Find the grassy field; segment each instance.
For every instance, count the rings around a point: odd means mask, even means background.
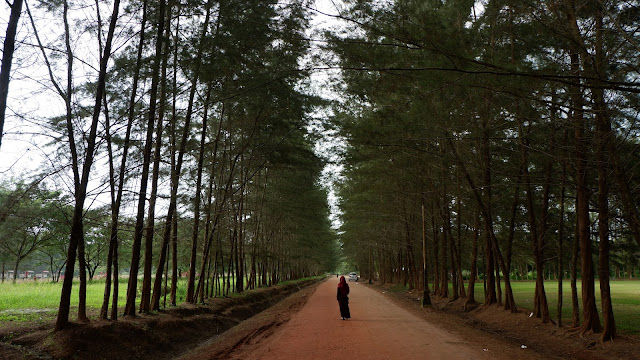
[[[27,280],[18,282],[6,281],[0,284],[0,322],[11,321],[43,321],[55,317],[59,306],[62,282],[55,283],[41,280]],[[88,312],[101,309],[104,293],[104,279],[91,281],[87,285],[87,304]],[[122,277],[119,281],[119,291],[118,306],[123,308],[126,302],[127,279]],[[186,296],[187,279],[183,277],[178,280],[177,293],[177,303],[183,303]],[[74,280],[71,299],[71,308],[78,307],[78,280]],[[138,280],[138,302],[140,297],[141,280]],[[237,294],[231,292],[229,296],[242,296],[246,293]],[[284,285],[290,281],[284,281],[279,284]],[[161,307],[164,302],[161,297]],[[75,314],[72,308],[71,315]],[[234,282],[234,276],[230,280]]]
[[[640,281],[629,280],[611,281],[611,289],[613,308],[617,329],[626,333],[633,334],[640,334]],[[521,309],[533,310],[533,297],[535,289],[535,281],[512,281],[512,286],[516,305]],[[563,283],[563,296],[562,309],[563,325],[567,326],[571,324],[571,314],[572,310],[570,282],[566,279]],[[558,289],[557,281],[545,281],[545,288],[551,316],[554,321],[557,317]],[[484,298],[484,294],[483,283],[481,282],[475,285],[476,300],[482,302]],[[601,312],[599,286],[597,280],[595,285],[596,293],[596,299],[599,312]],[[579,280],[577,286],[579,299],[581,294],[581,284]],[[582,304],[580,299],[579,301],[580,311],[582,317]]]
[[[56,315],[59,306],[62,282],[55,283],[41,280],[35,281],[28,280],[15,282],[7,281],[0,283],[0,321],[25,321],[46,319]],[[87,304],[88,310],[101,309],[104,293],[104,280],[95,280],[87,283]],[[124,306],[126,302],[127,279],[120,278],[119,283],[119,291],[118,302],[119,306]],[[180,303],[184,300],[186,293],[186,279],[182,278],[178,281],[177,298]],[[78,307],[78,281],[74,280],[71,299],[71,307]],[[142,285],[140,280],[138,285],[138,289]]]
[[[39,280],[13,283],[9,281],[0,284],[0,322],[7,321],[35,321],[49,319],[56,314],[60,299],[60,292],[62,283],[54,283]],[[618,329],[628,334],[640,334],[640,281],[624,280],[610,282],[615,320]],[[520,309],[532,309],[535,286],[535,281],[513,281],[512,285],[516,304]],[[89,309],[97,309],[101,307],[104,289],[104,281],[96,280],[89,283],[87,287],[87,305]],[[552,319],[556,320],[557,315],[557,282],[549,281],[544,283]],[[570,285],[569,281],[563,281],[563,321],[565,325],[571,324],[571,298]],[[186,294],[186,279],[182,278],[178,283],[177,302],[183,302]],[[119,305],[124,307],[126,293],[127,279],[120,279]],[[71,307],[77,306],[78,298],[78,284],[75,280],[71,300]],[[476,285],[476,300],[480,301],[484,299],[483,283],[479,281]],[[599,284],[596,282],[596,294],[598,307],[600,307],[599,290]],[[405,289],[401,285],[394,285],[391,291],[401,291]],[[578,296],[580,296],[580,283],[578,283]]]
[[[611,281],[611,290],[614,316],[617,329],[628,334],[640,335],[640,281],[634,280]],[[511,281],[516,305],[520,311],[533,310],[533,297],[535,290],[535,281]],[[558,290],[557,281],[545,281],[545,290],[552,319],[556,321],[557,317]],[[563,326],[571,325],[571,314],[572,310],[570,282],[566,279],[563,283],[563,297],[562,310]],[[484,298],[483,282],[481,281],[475,285],[476,301],[483,302]],[[597,306],[601,313],[599,286],[598,280],[595,284]],[[401,283],[390,286],[390,291],[405,291],[406,289]],[[581,319],[582,317],[581,288],[580,280],[577,284]],[[449,283],[450,293],[451,295],[451,283]],[[504,282],[502,285],[504,291]]]

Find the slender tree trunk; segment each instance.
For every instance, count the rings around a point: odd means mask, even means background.
[[[454,238],[451,229],[452,226],[451,221],[451,210],[449,206],[449,198],[446,196],[447,192],[446,185],[443,186],[444,205],[441,206],[444,226],[446,235],[445,239],[448,239],[447,243],[442,245],[446,249],[447,245],[449,249],[449,257],[450,269],[446,271],[450,273],[452,282],[452,300],[456,300],[460,297],[459,292],[458,279],[458,271],[457,256],[456,258],[457,251]],[[443,176],[443,185],[445,182]]]
[[[84,202],[86,198],[90,172],[92,166],[96,144],[98,122],[101,110],[108,61],[111,53],[111,46],[119,11],[119,0],[115,0],[108,34],[103,54],[100,59],[100,67],[92,120],[86,147],[86,157],[84,162],[80,181],[76,181],[75,203],[71,234],[67,256],[65,275],[55,329],[59,331],[67,326],[69,313],[70,299],[76,254],[79,243],[84,241],[82,219],[84,211]],[[69,55],[70,49],[69,31],[67,21],[68,3],[64,1],[64,13],[66,40]],[[74,159],[74,177],[78,180],[79,167],[74,145],[72,153]],[[68,123],[68,127],[71,127],[68,138],[73,139],[74,134],[72,124]],[[70,86],[67,98],[71,96]]]
[[[109,253],[109,258],[107,262],[107,279],[105,285],[105,293],[100,317],[106,320],[109,304],[109,293],[111,285],[110,280],[110,270],[114,271],[113,272],[114,289],[113,293],[112,312],[111,320],[117,320],[118,284],[119,277],[118,260],[118,237],[119,223],[118,219],[124,186],[125,172],[130,143],[131,131],[135,117],[135,106],[140,73],[142,65],[142,52],[144,48],[145,31],[147,19],[147,7],[148,1],[144,0],[142,10],[142,21],[140,31],[135,68],[132,85],[127,124],[119,173],[118,181],[117,194],[113,196],[114,169],[110,135],[109,136],[108,146],[110,161],[110,168],[112,187],[112,210]]]
[[[152,72],[152,82],[150,92],[149,116],[147,123],[145,144],[143,154],[143,164],[136,220],[132,250],[132,256],[127,293],[127,300],[124,313],[125,316],[136,316],[136,307],[135,300],[137,296],[137,286],[141,247],[144,227],[144,216],[148,182],[150,162],[152,146],[152,140],[156,114],[158,89],[160,80],[160,71],[161,65],[165,23],[164,19],[165,15],[165,0],[161,0],[158,9],[157,32],[155,48],[155,53]]]
[[[239,221],[239,210],[235,208],[234,221],[234,225],[231,247],[232,245],[233,259],[233,271],[234,277],[232,285],[232,291],[236,293],[242,292],[238,290],[238,285],[240,281],[239,277],[240,271],[240,259],[239,240],[240,236],[239,234],[240,230]]]
[[[538,252],[540,256],[540,271],[542,272],[544,264],[544,252],[547,229],[550,195],[552,168],[552,162],[550,161],[547,165],[543,195],[542,206],[538,236],[537,245]],[[537,280],[540,284],[539,301],[542,318],[543,323],[553,322],[549,312],[548,303],[544,286],[544,281]],[[552,133],[551,138],[551,144],[550,149],[553,154],[555,145],[554,135]],[[549,268],[549,278],[551,275],[551,271]]]
[[[217,245],[216,248],[214,256],[214,271],[213,278],[212,283],[213,281],[212,288],[213,286],[212,296],[214,297],[218,297],[220,293],[220,282],[219,278],[220,276],[219,271],[219,267],[220,263],[218,259],[219,259],[219,253]]]
[[[473,191],[474,198],[475,198],[481,211],[484,223],[484,229],[486,244],[484,251],[485,253],[485,268],[486,268],[484,280],[485,292],[485,304],[490,305],[497,302],[496,293],[494,269],[494,252],[499,254],[499,249],[496,243],[494,249],[494,242],[495,236],[493,233],[492,215],[489,208],[485,205],[491,202],[491,189],[490,191],[491,176],[489,146],[489,140],[487,131],[487,124],[484,124],[482,149],[484,168],[483,176],[484,184],[484,193],[481,193],[474,183],[464,163],[458,154],[451,135],[446,135],[448,141],[453,154],[461,169],[465,178]],[[510,286],[507,290],[507,297],[511,299]]]
[[[413,290],[414,286],[412,279],[413,271],[412,263],[411,261],[412,257],[411,244],[411,228],[410,226],[411,220],[407,212],[406,204],[403,201],[403,217],[404,215],[403,223],[405,230],[405,241],[404,245],[407,259],[405,269],[405,286],[409,284],[408,290]]]
[[[114,217],[115,196],[113,166],[113,159],[111,149],[111,141],[109,137],[107,141],[108,142],[110,162],[109,161],[110,169],[112,208],[112,214],[110,238],[106,266],[105,287],[104,291],[103,302],[100,313],[100,318],[106,320],[108,317],[108,309],[110,296],[112,277],[112,271],[113,258],[115,243],[117,243],[117,237],[114,239],[113,233],[114,223],[113,219]]]
[[[10,78],[10,73],[13,56],[15,48],[15,38],[20,15],[21,15],[23,0],[13,0],[12,4],[8,3],[11,9],[9,20],[3,46],[3,50],[2,63],[0,69],[0,147],[2,142],[2,137],[6,113],[6,108]]]
[[[595,332],[600,332],[600,323],[595,305],[594,282],[594,274],[591,245],[589,222],[589,195],[587,185],[586,146],[584,137],[583,120],[582,116],[576,116],[575,133],[576,140],[577,200],[577,217],[578,239],[581,257],[582,281],[582,296],[583,314],[584,322],[582,326],[583,331],[593,330]]]
[[[112,219],[111,230],[111,234],[113,234],[113,230],[114,214],[117,224],[117,214],[114,208],[116,201],[115,176],[114,164],[113,147],[107,97],[105,92],[103,96],[105,123],[105,137],[107,144],[107,149],[109,162],[109,182],[111,201],[111,215]],[[107,319],[108,303],[110,295],[111,285],[111,277],[114,248],[114,243],[117,243],[117,237],[115,240],[110,236],[106,267],[105,286],[103,301],[103,306],[100,314],[100,318]],[[99,6],[99,1],[96,0],[96,13],[98,21],[98,28],[102,29],[102,23]],[[102,51],[101,33],[98,37],[101,51]],[[91,281],[93,278],[93,274],[90,275]]]
[[[170,302],[170,306],[177,306],[177,282],[179,277],[178,264],[177,250],[178,236],[178,219],[176,215],[173,219],[172,232],[171,250],[172,258],[172,274],[171,279]],[[168,271],[168,260],[167,262],[167,273]],[[167,244],[168,249],[169,244]]]
[[[485,304],[489,305],[497,303],[494,270],[494,252],[493,219],[491,210],[492,194],[491,183],[492,179],[491,164],[491,157],[489,135],[489,128],[488,119],[484,116],[482,122],[482,129],[481,160],[483,171],[483,196],[481,197],[485,214],[484,218],[485,222],[486,248],[486,263],[487,285],[487,291],[485,295]]]
[[[119,262],[118,245],[116,239],[116,243],[113,249],[113,292],[112,299],[111,320],[117,320],[118,316],[118,306],[119,284]]]
[[[231,279],[233,266],[234,254],[234,241],[235,235],[232,231],[229,235],[229,242],[230,246],[229,251],[229,255],[227,273],[227,277],[225,293],[228,297],[231,286]]]
[[[447,236],[448,234],[446,230],[444,230],[446,224],[444,221],[442,211],[442,207],[438,203],[438,208],[440,208],[441,220],[443,221],[442,242],[442,247],[441,270],[441,297],[449,297],[448,285],[449,275],[447,269],[447,247],[449,243]]]
[[[178,268],[177,251],[178,234],[177,217],[173,221],[173,237],[170,245],[166,243],[166,251],[169,252],[169,246],[171,246],[172,268],[170,296],[170,306],[177,306],[177,281],[180,276],[180,272]],[[177,91],[172,91],[172,112],[171,121],[172,131],[171,142],[171,171],[174,171],[176,164],[175,152],[176,146],[176,132],[175,127],[177,119]],[[179,46],[178,46],[180,30],[180,12],[178,11],[176,15],[176,23],[174,37],[174,44],[176,44],[173,49],[173,64],[172,81],[173,89],[177,89],[178,67],[178,58]],[[172,10],[176,0],[169,0],[169,5]],[[167,273],[164,279],[168,278],[168,271],[169,261],[167,256],[166,267],[167,265]],[[168,15],[167,24],[170,24],[171,16]],[[173,10],[168,12],[173,15]]]
[[[22,259],[20,256],[17,256],[14,265],[13,279],[13,283],[16,283],[18,276],[18,268],[20,263]]]
[[[207,277],[206,292],[205,294],[207,299],[211,297],[213,292],[212,289],[213,284],[213,280],[211,271],[212,265],[212,258],[210,255],[208,258],[207,273]]]
[[[79,275],[79,293],[78,312],[77,317],[79,322],[88,322],[89,320],[86,313],[86,293],[87,281],[86,277],[87,273],[85,250],[84,233],[78,244]]]
[[[197,165],[197,176],[194,203],[194,222],[192,234],[192,243],[188,282],[187,287],[186,302],[195,303],[194,290],[195,282],[196,262],[199,231],[202,182],[202,176],[204,160],[204,155],[206,138],[209,102],[212,86],[209,85],[205,101],[205,107],[202,122],[202,127],[199,154]],[[203,274],[201,271],[201,277]]]
[[[164,277],[163,296],[163,308],[166,308],[167,297],[168,291],[169,293],[168,280],[169,276],[168,271],[167,272]],[[165,265],[168,269],[169,265],[169,259],[167,256],[167,260]]]
[[[610,159],[607,155],[608,143],[613,142],[612,132],[603,90],[594,85],[591,90],[595,105],[596,137],[596,160],[598,176],[598,205],[599,217],[598,221],[599,237],[599,279],[602,311],[603,315],[603,328],[602,341],[613,340],[616,336],[616,328],[612,305],[610,288],[609,233],[609,221],[610,217],[608,200],[609,192],[609,184],[608,180]],[[603,40],[603,11],[602,4],[598,4],[595,16],[596,20],[595,66],[595,73],[603,78],[606,71]]]
[[[566,185],[566,161],[563,159],[562,166],[562,178],[559,221],[558,238],[558,259],[557,264],[558,270],[558,291],[557,314],[557,327],[563,327],[562,318],[563,292],[564,265],[563,262],[564,252],[563,248],[564,228],[565,201]],[[567,143],[568,133],[565,131],[565,139],[564,143]]]
[[[575,231],[572,244],[572,256],[570,270],[571,281],[572,303],[572,327],[577,328],[580,324],[580,318],[579,303],[577,289],[577,268],[579,248],[579,240],[577,222],[577,217],[576,222]]]
[[[61,298],[56,325],[56,330],[60,330],[67,326],[71,293],[77,249],[78,244],[82,236],[83,228],[81,223],[84,198],[81,199],[80,184],[79,166],[72,119],[73,113],[71,105],[72,87],[73,55],[71,48],[70,33],[68,19],[68,1],[63,1],[63,19],[65,30],[65,40],[67,60],[67,81],[66,94],[59,90],[65,100],[66,114],[66,124],[72,161],[72,168],[74,176],[75,205],[72,223],[71,233],[67,256],[67,265],[65,268],[65,276],[61,293]],[[80,212],[76,209],[80,207]]]
[[[531,240],[536,270],[536,283],[534,299],[534,315],[539,318],[542,318],[543,323],[547,323],[550,319],[544,286],[544,279],[543,256],[541,246],[544,236],[544,213],[541,217],[539,227],[534,205],[534,193],[531,184],[529,169],[528,150],[530,146],[527,136],[524,131],[522,123],[519,128],[521,143],[521,168],[523,172],[522,178],[525,184],[526,196],[527,212],[529,216],[529,224],[531,235]]]
[[[204,37],[206,36],[210,20],[212,0],[208,0],[206,7],[206,16],[202,27],[196,59],[198,59],[191,83],[189,99],[185,116],[185,120],[178,156],[175,173],[173,177],[170,203],[167,215],[162,244],[154,284],[154,288],[151,306],[152,310],[158,310],[162,284],[162,279],[166,254],[165,248],[169,241],[170,227],[171,222],[176,211],[177,203],[177,195],[179,178],[180,178],[184,155],[190,129],[190,124],[192,117],[196,91],[199,75],[204,45]]]
[[[501,281],[500,268],[497,259],[494,266],[495,267],[496,287],[497,301],[497,305],[499,306],[503,306],[502,299]],[[495,253],[494,256],[496,256]]]
[[[604,154],[606,144],[600,144],[597,152],[598,174],[598,180],[599,194],[598,199],[599,217],[598,221],[599,237],[599,277],[602,309],[604,326],[603,330],[602,341],[615,339],[616,331],[611,299],[610,284],[609,282],[610,278],[609,272],[610,268],[609,257],[609,228],[608,187],[606,163]],[[599,142],[603,143],[607,141],[607,134],[599,133]]]
[[[423,294],[421,303],[422,307],[429,306],[431,305],[431,300],[429,295],[428,278],[427,255],[426,229],[425,209],[424,202],[424,194],[421,198],[421,208],[422,230],[422,246],[423,278],[422,276],[423,281],[422,285],[423,289]]]
[[[159,102],[156,126],[155,147],[153,157],[153,165],[151,191],[149,199],[149,203],[145,241],[145,246],[143,280],[143,285],[141,294],[140,309],[140,313],[148,313],[150,309],[153,250],[153,246],[155,230],[155,210],[157,198],[159,176],[163,134],[163,127],[167,96],[167,75],[168,61],[170,50],[170,42],[168,39],[171,32],[171,16],[165,16],[165,29],[167,38],[163,43],[162,60],[160,82],[160,98]],[[166,9],[166,14],[172,14],[173,5],[173,1],[169,0]],[[175,120],[174,116],[171,120]]]
[[[153,165],[151,185],[151,190],[149,198],[147,221],[145,232],[145,246],[144,257],[143,280],[139,313],[148,313],[150,309],[151,283],[152,275],[153,245],[155,229],[155,211],[157,196],[160,167],[160,162],[162,143],[163,121],[163,110],[159,111],[156,125],[155,146],[153,157]],[[161,95],[160,105],[163,101],[164,95]],[[163,63],[166,63],[166,56],[163,56]],[[165,83],[165,75],[160,82]]]
[[[170,201],[163,229],[162,239],[155,275],[153,287],[153,293],[150,305],[151,311],[155,311],[159,310],[159,304],[162,292],[162,279],[164,275],[166,261],[168,254],[168,249],[172,238],[174,217],[176,217],[177,203],[177,192],[183,156],[184,156],[185,146],[183,146],[186,141],[182,141],[179,149],[176,149],[175,136],[175,131],[173,131],[171,170],[171,190]],[[189,125],[187,120],[185,124],[184,133],[188,132]],[[177,119],[172,119],[172,126],[175,130],[175,122]],[[178,159],[174,159],[177,151]]]
[[[596,306],[594,278],[595,278],[593,263],[590,233],[589,204],[589,194],[587,170],[588,141],[585,134],[584,101],[580,85],[570,87],[570,95],[573,109],[572,116],[572,121],[574,125],[575,139],[576,196],[577,231],[581,257],[582,285],[583,324],[579,330],[583,333],[589,331],[600,332],[601,326]],[[570,45],[571,73],[577,78],[581,77],[580,62],[580,46],[578,42],[581,38],[573,0],[567,0],[567,8],[568,22],[573,40]],[[587,61],[583,51],[582,60]]]
[[[440,278],[439,273],[440,275],[440,263],[439,258],[440,254],[438,242],[439,233],[438,229],[436,225],[435,212],[433,205],[431,207],[431,223],[433,236],[434,252],[434,281],[433,286],[434,290],[433,291],[435,295],[441,295]]]
[[[507,243],[507,247],[505,256],[506,258],[504,265],[507,273],[507,280],[505,284],[506,288],[506,293],[505,310],[511,310],[513,314],[516,309],[510,282],[510,272],[512,260],[512,253],[515,231],[517,211],[520,200],[520,183],[522,182],[523,172],[523,164],[521,164],[518,175],[516,185],[514,189],[514,194],[510,217],[509,228],[509,233]]]
[[[222,133],[222,128],[224,116],[224,105],[223,103],[212,156],[211,167],[209,173],[209,181],[206,212],[206,222],[205,237],[206,241],[203,247],[201,269],[200,277],[196,289],[196,293],[200,294],[199,302],[203,302],[204,299],[202,295],[204,264],[207,262],[211,252],[211,246],[215,237],[219,240],[219,234],[216,233],[218,222],[222,213],[222,207],[225,203],[230,189],[232,176],[229,177],[222,196],[219,189],[216,198],[215,206],[213,202],[215,174],[218,151]],[[216,257],[214,269],[217,279],[217,256],[218,252],[221,248],[217,242],[216,249]],[[219,183],[221,184],[222,174]]]
[[[480,222],[480,218],[479,214],[476,214],[472,238],[472,244],[471,265],[469,281],[468,288],[468,292],[467,300],[464,306],[466,311],[468,308],[476,303],[475,296],[475,284],[477,276],[477,267],[478,245],[479,232]]]
[[[214,147],[216,148],[213,152],[213,156],[214,160],[212,160],[209,172],[209,181],[207,189],[207,203],[205,207],[206,218],[205,219],[205,224],[204,241],[202,253],[202,264],[210,260],[210,258],[212,251],[211,246],[214,236],[216,236],[215,227],[212,226],[212,218],[214,210],[213,201],[214,186],[215,178],[214,174],[215,168],[215,161],[217,149],[217,140]],[[203,287],[204,288],[202,270],[196,288],[194,297],[204,300],[204,297],[200,295]],[[215,286],[217,277],[217,257],[218,255],[216,247],[215,253],[214,266],[214,270],[212,282],[212,297]]]
[[[456,255],[455,241],[452,236],[449,236],[449,243],[450,253],[449,251],[450,259],[450,267],[451,265],[450,271],[452,283],[452,300],[456,300],[460,298],[459,289],[459,282],[456,259]]]
[[[457,221],[456,252],[455,250],[456,258],[456,265],[457,269],[458,279],[459,292],[462,298],[466,298],[467,296],[464,285],[464,279],[462,271],[462,217],[461,196],[462,192],[460,186],[460,180],[459,175],[457,180],[458,184],[458,193],[456,201],[457,206],[456,223]]]

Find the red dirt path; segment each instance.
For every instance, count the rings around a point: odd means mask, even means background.
[[[363,284],[351,282],[350,307],[352,318],[344,321],[340,319],[336,294],[337,278],[332,278],[319,285],[308,297],[306,304],[288,320],[283,312],[281,321],[271,321],[259,326],[259,330],[242,335],[240,340],[222,340],[218,343],[236,343],[233,348],[221,352],[218,345],[206,345],[187,355],[183,359],[330,359],[334,358],[359,359],[512,359],[517,351],[516,358],[532,358],[527,350],[514,347],[505,353],[505,347],[490,346],[491,350],[484,348],[477,341],[469,342],[459,336],[434,325],[400,307],[380,293]],[[290,312],[297,310],[290,307]]]

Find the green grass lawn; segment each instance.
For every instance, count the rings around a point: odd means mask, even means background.
[[[57,312],[60,300],[62,281],[56,283],[44,280],[33,281],[29,280],[16,282],[6,281],[0,284],[0,321],[22,321],[37,320],[54,316]],[[104,295],[104,280],[95,280],[87,283],[87,310],[97,310],[101,308]],[[125,305],[126,301],[127,279],[120,278],[118,300],[119,307]],[[182,278],[178,281],[177,296],[178,302],[183,302],[186,294],[186,279]],[[71,307],[78,307],[79,280],[74,280],[71,298]],[[141,279],[138,283],[138,289],[141,289]]]
[[[614,316],[617,329],[626,333],[633,334],[640,334],[640,281],[628,280],[622,280],[620,281],[612,281],[610,286],[611,290]],[[533,310],[533,297],[535,289],[535,281],[512,281],[512,286],[516,305],[520,310],[524,309]],[[572,312],[570,281],[564,279],[563,284],[563,294],[562,311],[563,325],[567,326],[571,324],[571,310]],[[551,316],[554,321],[557,317],[558,289],[557,281],[545,281],[545,288]],[[475,285],[476,300],[482,302],[484,298],[483,282],[481,281]],[[599,285],[597,280],[595,286],[598,311],[601,313]],[[581,284],[579,280],[577,285],[579,300],[581,295]],[[582,321],[582,304],[580,299],[579,302],[581,319]]]
[[[62,283],[55,283],[39,280],[13,283],[9,281],[0,284],[0,321],[25,321],[46,319],[55,316],[58,308]],[[618,330],[632,334],[640,334],[640,281],[624,280],[610,282],[615,320]],[[535,288],[535,281],[513,281],[512,285],[516,304],[521,310],[533,308],[533,296]],[[87,305],[89,309],[99,309],[102,303],[104,288],[104,280],[96,280],[89,283],[87,287]],[[557,316],[557,281],[546,281],[545,286],[551,316],[555,320]],[[563,281],[563,321],[565,325],[571,324],[571,294],[569,281]],[[178,303],[183,302],[186,294],[186,278],[181,278],[178,283]],[[127,279],[120,279],[119,305],[124,307],[126,293]],[[73,292],[71,299],[71,307],[78,306],[78,282],[74,281]],[[479,281],[476,285],[476,300],[480,301],[484,299],[483,283]],[[600,310],[599,285],[596,281],[595,285],[599,311]],[[580,294],[580,283],[578,283],[578,297]]]
[[[0,284],[0,322],[7,321],[43,321],[55,317],[59,306],[62,285],[62,281],[55,283],[45,280],[31,280],[14,282],[8,280]],[[97,311],[101,308],[104,294],[104,279],[90,281],[87,285],[87,304],[88,312]],[[126,294],[128,283],[127,278],[119,278],[119,285],[118,304],[121,309],[126,303]],[[176,296],[178,304],[184,302],[186,296],[187,278],[178,278],[177,292]],[[71,308],[78,307],[79,280],[74,280],[71,299]],[[138,294],[137,299],[139,303],[142,280],[138,280]],[[230,296],[243,296],[244,293],[238,294],[230,293]],[[287,284],[286,280],[279,285]],[[162,307],[163,298],[159,301]],[[231,277],[232,283],[235,278]],[[70,313],[74,314],[73,308]],[[302,281],[306,279],[295,280]]]

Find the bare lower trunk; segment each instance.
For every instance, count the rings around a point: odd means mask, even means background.
[[[421,302],[422,307],[431,305],[431,302],[429,294],[428,279],[427,254],[426,229],[425,209],[424,202],[424,194],[421,200],[422,202],[421,207],[422,241],[422,256],[423,264],[422,280],[423,294]],[[370,260],[372,250],[370,248]]]
[[[572,247],[572,256],[570,269],[570,273],[572,310],[572,327],[575,328],[580,326],[580,318],[579,303],[577,289],[577,268],[579,248],[578,236],[577,232],[579,232],[576,225],[575,233],[573,238]],[[577,218],[576,221],[577,224]]]
[[[170,306],[177,306],[177,299],[176,301],[177,293],[177,283],[179,275],[178,268],[177,248],[178,236],[177,232],[178,230],[178,222],[176,217],[173,221],[173,233],[171,245],[172,252],[172,268],[170,300]]]
[[[458,175],[457,183],[458,181],[458,193],[456,201],[457,205],[456,214],[457,229],[456,244],[456,262],[459,282],[458,283],[460,296],[463,298],[467,297],[464,284],[464,277],[462,272],[463,268],[462,263],[462,211],[461,200],[462,192],[460,182],[461,184],[461,180]]]
[[[496,260],[496,262],[494,265],[496,270],[495,272],[496,282],[496,289],[497,303],[498,307],[503,305],[502,300],[502,298],[501,279],[499,267]]]
[[[78,320],[82,322],[88,322],[89,320],[86,313],[86,293],[87,283],[86,274],[87,276],[86,265],[85,250],[84,237],[82,236],[78,244],[79,275],[79,292],[78,315]]]
[[[104,291],[103,302],[100,313],[99,317],[105,321],[108,317],[108,310],[109,302],[111,294],[112,272],[113,254],[114,251],[113,246],[113,239],[110,239],[105,275],[105,287]]]
[[[563,326],[562,319],[563,291],[564,266],[563,259],[564,253],[563,248],[564,226],[565,200],[566,162],[563,162],[562,167],[562,183],[560,205],[560,215],[558,235],[558,254],[557,269],[558,289],[557,316],[556,320],[558,328]],[[567,137],[565,132],[565,141]]]
[[[117,320],[118,316],[118,307],[119,285],[119,270],[118,247],[117,242],[114,248],[113,259],[113,288],[111,316],[111,320]]]
[[[540,219],[537,219],[534,204],[534,191],[531,184],[529,169],[528,150],[530,147],[528,136],[526,132],[522,123],[519,126],[519,132],[521,140],[521,157],[523,176],[522,176],[526,192],[526,198],[527,212],[529,216],[529,223],[531,236],[531,240],[536,270],[536,284],[534,296],[534,316],[541,318],[543,323],[550,322],[550,318],[544,285],[544,271],[543,252],[544,240],[546,229],[546,215],[548,206],[550,165],[547,166],[547,180],[544,193]]]
[[[468,295],[467,300],[465,304],[465,309],[476,302],[475,297],[475,285],[477,274],[477,264],[478,246],[479,230],[480,222],[479,215],[476,216],[473,235],[472,242],[471,267],[468,288]]]
[[[439,232],[436,226],[435,214],[432,206],[431,225],[432,227],[434,252],[433,256],[434,262],[434,270],[433,293],[437,295],[441,295],[440,278],[440,263],[439,258],[440,254],[438,242],[438,234]]]
[[[611,340],[616,337],[616,330],[611,298],[609,269],[610,265],[609,260],[608,208],[607,193],[601,189],[599,203],[600,210],[599,225],[599,235],[600,239],[599,250],[599,276],[601,300],[604,328],[603,327],[602,341]],[[606,185],[606,176],[599,181],[601,187]]]
[[[82,211],[78,211],[77,213],[74,213],[74,217],[67,256],[67,267],[66,265],[61,295],[60,304],[55,327],[56,331],[61,330],[67,326],[69,313],[70,301],[73,280],[74,272],[74,266],[76,259],[77,248],[79,240],[82,236],[82,230],[81,215]]]
[[[448,297],[449,294],[448,289],[448,282],[449,276],[447,273],[447,247],[448,243],[447,236],[447,232],[443,230],[442,235],[442,247],[441,270],[441,275],[440,273],[441,280],[441,297]]]
[[[15,283],[18,277],[18,268],[21,260],[22,260],[20,256],[18,256],[14,264],[13,281]]]
[[[491,227],[490,220],[484,219],[485,247],[485,305],[491,305],[497,303],[496,284],[494,269],[494,264],[495,262],[493,254],[492,247]]]

